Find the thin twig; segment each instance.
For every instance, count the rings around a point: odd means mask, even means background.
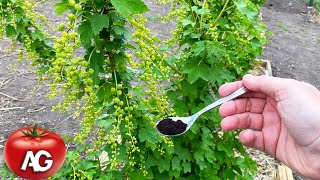
[[[20,109],[24,109],[24,107],[12,107],[8,108],[0,108],[0,111],[4,111],[13,110]]]
[[[11,96],[3,93],[1,92],[0,91],[0,95],[7,97],[16,101],[20,101],[24,102],[27,100],[21,100],[17,98]]]
[[[38,80],[37,76],[36,78],[29,77],[25,75],[23,74],[25,73],[23,73],[18,70],[16,70],[19,74],[23,76],[24,78],[32,80]]]
[[[63,86],[65,84],[55,84],[58,86]],[[44,85],[44,86],[49,87],[53,85],[49,84],[48,85]]]
[[[58,123],[58,124],[55,125],[55,127],[58,127],[66,121],[71,118],[76,114],[76,112],[79,112],[77,111],[75,112]],[[58,129],[59,128],[55,128],[54,130]]]
[[[40,111],[44,109],[46,109],[46,107],[42,107],[42,108],[35,110],[28,109],[27,112],[32,113]]]
[[[6,54],[0,57],[0,59],[1,59],[12,56],[19,54],[17,53],[14,53],[10,54]]]
[[[12,80],[8,78],[6,79],[0,83],[0,88],[1,88],[7,84]]]

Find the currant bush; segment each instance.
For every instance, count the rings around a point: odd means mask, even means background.
[[[73,111],[72,118],[82,118],[81,128],[73,140],[77,148],[68,152],[65,164],[59,173],[51,179],[171,179],[176,178],[199,179],[252,179],[256,167],[236,138],[237,133],[221,133],[219,125],[220,118],[216,110],[203,115],[185,135],[171,139],[159,135],[155,129],[156,122],[169,116],[189,116],[214,101],[217,89],[223,82],[232,81],[246,73],[255,57],[261,55],[262,47],[265,42],[264,27],[258,20],[259,8],[264,1],[236,0],[157,0],[158,4],[172,4],[167,16],[162,17],[163,22],[176,21],[178,26],[172,32],[172,38],[162,41],[146,27],[147,19],[141,14],[149,10],[142,0],[62,0],[55,4],[58,14],[66,16],[67,22],[54,26],[42,15],[35,10],[44,1],[24,0],[1,0],[0,9],[1,24],[0,33],[12,39],[12,48],[19,43],[23,48],[19,53],[19,58],[28,58],[37,69],[40,79],[50,82],[50,98],[61,96],[64,100],[55,106],[52,110],[68,112]],[[47,32],[48,27],[56,31],[54,36]],[[82,51],[83,55],[79,55],[78,51]]]

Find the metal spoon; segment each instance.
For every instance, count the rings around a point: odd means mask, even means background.
[[[183,134],[189,130],[198,117],[199,117],[204,113],[226,102],[236,98],[244,94],[249,91],[246,87],[241,87],[241,88],[231,94],[220,99],[209,105],[201,110],[195,114],[191,116],[187,117],[170,117],[166,119],[171,119],[171,120],[176,122],[179,120],[183,122],[183,123],[187,125],[185,131],[181,133],[173,135],[164,134],[159,131],[158,127],[159,123],[163,120],[157,122],[156,127],[159,133],[165,136],[173,137],[174,136],[179,136]]]

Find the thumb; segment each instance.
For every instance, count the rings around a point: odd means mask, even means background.
[[[289,81],[288,79],[284,79],[275,77],[267,76],[255,76],[248,74],[244,76],[242,82],[243,80],[244,85],[250,90],[256,92],[260,92],[265,94],[275,99],[280,98],[276,96],[283,90],[287,90],[288,89]]]

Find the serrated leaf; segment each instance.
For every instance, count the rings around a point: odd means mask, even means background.
[[[88,48],[91,44],[92,35],[93,35],[90,21],[84,21],[78,28],[78,32],[80,35],[80,37],[81,41],[85,48]]]
[[[120,15],[124,17],[128,17],[130,15],[137,14],[141,14],[147,11],[148,11],[148,9],[144,2],[140,0],[111,0],[112,5],[114,6],[116,10]]]
[[[103,28],[107,28],[109,25],[109,16],[106,14],[93,14],[91,17],[91,25],[93,34],[95,35],[99,34],[99,33]]]
[[[192,172],[191,171],[191,164],[188,162],[184,162],[180,165],[182,165],[184,169],[184,173]]]
[[[165,172],[163,171],[168,171],[170,167],[170,161],[166,160],[168,159],[162,158],[159,160],[158,167],[158,169],[160,173]]]
[[[68,6],[69,4],[67,0],[63,0],[62,2],[58,3],[57,2],[54,6],[56,7],[56,11],[57,15],[61,15],[62,14],[69,9]]]
[[[181,20],[182,25],[185,26],[189,25],[192,24],[190,25],[194,24],[194,22],[188,19],[185,19]]]
[[[172,168],[173,170],[180,169],[181,169],[180,161],[182,161],[176,156],[171,160]]]
[[[202,150],[198,150],[194,152],[194,157],[197,162],[204,161],[204,157],[203,152]]]
[[[203,56],[205,55],[206,51],[206,41],[198,41],[200,42],[196,42],[192,47],[192,51],[195,55],[196,56],[204,57]]]
[[[223,58],[224,56],[227,51],[227,50],[224,46],[219,43],[210,41],[207,41],[206,44],[208,46],[206,46],[208,54],[209,59],[212,60],[211,63],[211,64],[215,64],[217,59],[218,60],[224,59]]]
[[[31,36],[33,40],[40,39],[42,39],[44,36],[42,32],[40,30],[36,29],[35,31],[31,33]]]
[[[161,137],[160,136],[152,126],[149,125],[144,128],[140,129],[139,134],[139,140],[142,142],[148,141],[150,143],[155,144],[161,141]]]
[[[200,15],[203,14],[210,14],[210,10],[208,9],[199,9],[195,10],[196,13]]]
[[[219,143],[217,147],[219,151],[223,151],[228,155],[226,156],[230,157],[234,156],[234,152],[232,144],[228,143]]]
[[[247,17],[250,21],[254,21],[257,17],[257,9],[255,7],[251,7],[254,6],[250,1],[242,0],[237,0],[236,2],[235,0],[235,4],[239,12],[247,16]]]
[[[111,83],[104,83],[104,84],[102,87],[101,85],[97,93],[97,98],[98,96],[99,101],[109,102],[109,104],[112,100],[111,95],[112,97],[111,88],[114,87]]]
[[[210,67],[207,65],[203,63],[198,64],[194,61],[189,61],[184,68],[182,72],[188,74],[188,82],[190,82],[192,84],[198,80],[200,78],[201,78],[206,81],[210,80],[209,79]]]
[[[144,175],[142,171],[137,169],[136,169],[132,172],[130,172],[130,177],[129,175],[130,178],[128,179],[133,180],[139,180],[144,179]]]
[[[103,64],[104,60],[105,57],[100,53],[95,52],[90,55],[92,56],[86,56],[86,57],[88,60],[88,62],[90,57],[90,69],[91,67],[94,71],[94,72],[91,76],[92,79],[94,84],[98,85],[100,83],[100,79],[99,74],[104,72],[103,68]]]
[[[98,124],[102,126],[107,129],[109,129],[114,121],[110,119],[101,118],[100,120],[100,118],[96,121],[97,123]]]
[[[9,25],[7,25],[5,29],[6,33],[6,36],[9,37],[14,36],[16,33],[15,28],[13,26]]]
[[[127,36],[125,35],[129,34],[129,32],[126,27],[122,26],[124,27],[114,26],[113,29],[116,34],[120,36]]]

